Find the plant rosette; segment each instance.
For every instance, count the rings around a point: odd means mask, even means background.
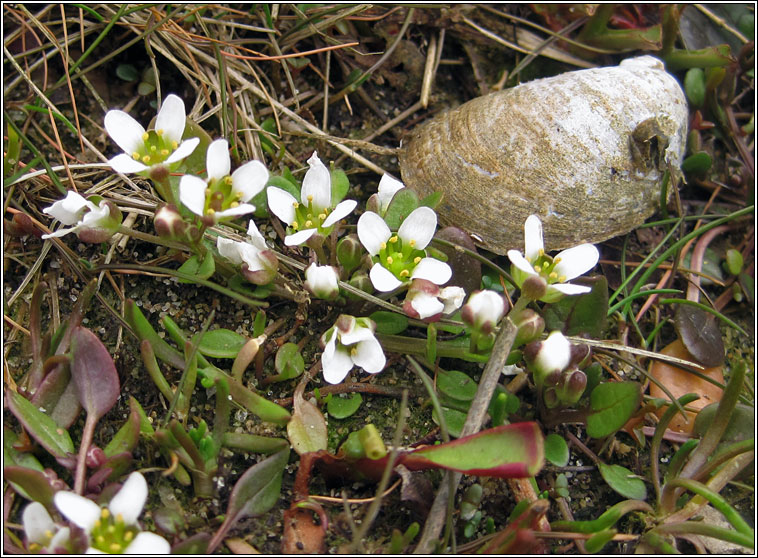
[[[271,186],[266,190],[269,210],[289,227],[284,242],[286,246],[300,246],[317,234],[323,239],[329,234],[334,226],[353,211],[358,203],[354,200],[345,200],[332,207],[331,174],[315,152],[308,160],[309,168],[303,180],[300,203],[292,194],[279,188]]]
[[[523,295],[531,299],[550,303],[559,300],[562,296],[583,294],[591,291],[590,287],[565,283],[591,270],[598,263],[599,253],[593,244],[583,244],[561,251],[554,257],[547,255],[544,248],[542,223],[536,215],[530,215],[524,225],[525,249],[523,254],[516,250],[508,250],[507,255],[512,264],[512,274]]]

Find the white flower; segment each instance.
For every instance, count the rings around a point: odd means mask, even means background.
[[[249,281],[258,285],[264,285],[270,283],[275,277],[278,271],[278,261],[274,253],[267,246],[265,240],[257,228],[253,220],[250,220],[247,234],[250,241],[246,242],[236,241],[218,236],[217,241],[217,248],[221,256],[229,260],[236,265],[241,265],[241,273]]]
[[[331,191],[331,176],[329,171],[314,151],[308,162],[310,167],[304,178],[301,189],[301,202],[297,201],[292,195],[284,190],[271,186],[267,190],[268,208],[294,232],[285,236],[285,246],[295,246],[303,244],[315,234],[319,233],[326,236],[334,225],[353,211],[357,204],[355,200],[346,200],[339,203],[336,207],[332,208]]]
[[[56,202],[51,206],[43,209],[43,212],[58,220],[65,225],[76,225],[70,228],[60,229],[49,234],[42,235],[43,239],[54,237],[61,237],[74,231],[80,239],[86,242],[103,242],[114,234],[121,222],[121,214],[117,207],[111,202],[96,196],[91,197],[99,201],[98,205],[73,191],[68,191],[65,198]]]
[[[229,217],[234,217],[254,212],[255,206],[246,202],[262,191],[269,178],[269,171],[260,161],[254,160],[242,165],[229,176],[231,164],[227,139],[218,139],[209,145],[206,156],[207,180],[191,175],[182,176],[179,187],[179,198],[186,207],[198,216],[212,215],[214,221]]]
[[[426,257],[424,250],[431,240],[435,232],[437,223],[436,213],[431,208],[423,206],[412,211],[401,225],[396,235],[393,234],[383,219],[376,213],[367,211],[359,219],[357,229],[360,241],[375,261],[369,273],[372,283],[377,290],[384,292],[392,291],[411,279],[425,279],[437,285],[442,285],[450,279],[452,271],[446,263],[430,257]]]
[[[433,283],[424,279],[414,279],[407,293],[403,306],[404,312],[411,317],[423,320],[432,321],[439,320],[443,314],[450,314],[460,307],[466,292],[460,287],[452,286],[441,289]]]
[[[561,251],[553,258],[545,254],[541,220],[535,215],[530,215],[525,222],[525,251],[523,255],[515,250],[508,250],[507,255],[514,267],[513,274],[520,287],[528,277],[541,277],[546,282],[546,293],[538,299],[547,302],[553,302],[557,300],[563,295],[573,295],[591,292],[591,287],[568,284],[564,283],[587,272],[597,264],[599,257],[599,252],[593,244],[584,244]]]
[[[339,290],[337,270],[331,266],[319,266],[314,262],[308,266],[305,271],[306,277],[304,285],[314,296],[322,299],[331,300],[337,297]]]
[[[374,335],[375,323],[367,318],[357,318],[347,315],[341,315],[337,320],[334,326],[324,333],[321,340],[325,347],[321,357],[321,361],[324,378],[328,383],[337,384],[343,380],[354,366],[358,366],[368,373],[378,373],[384,368],[386,361],[381,345]]]
[[[148,488],[144,477],[138,472],[134,472],[129,477],[117,494],[112,498],[107,508],[102,508],[96,503],[73,492],[59,491],[54,495],[54,502],[59,511],[70,521],[85,531],[90,540],[90,547],[86,552],[91,553],[103,552],[108,553],[147,554],[169,554],[171,545],[164,539],[154,533],[140,531],[137,520],[141,514],[148,495]],[[116,528],[120,522],[125,528]]]
[[[22,515],[22,522],[27,541],[27,550],[37,553],[42,548],[47,553],[56,553],[56,549],[65,548],[70,538],[70,529],[67,527],[59,527],[52,519],[44,506],[40,503],[35,501],[26,506]]]
[[[178,96],[171,94],[166,97],[156,119],[155,129],[148,132],[131,116],[120,110],[110,110],[105,117],[105,128],[109,135],[125,153],[116,156],[108,161],[114,170],[121,173],[142,173],[159,164],[171,165],[189,156],[200,142],[200,138],[193,138],[182,141],[186,120],[185,104]]]
[[[487,333],[491,332],[505,313],[505,302],[502,296],[497,292],[490,290],[485,290],[472,293],[466,305],[462,308],[461,315],[464,322],[470,325],[477,330]]]

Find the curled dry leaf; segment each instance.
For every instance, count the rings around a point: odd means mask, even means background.
[[[661,361],[656,361],[651,368],[650,374],[659,381],[677,398],[688,393],[696,393],[701,397],[687,406],[699,410],[712,403],[720,401],[723,393],[722,389],[715,385],[686,370]],[[677,413],[669,425],[669,429],[679,432],[692,433],[696,412],[686,411],[687,421],[682,417],[681,413]],[[662,354],[688,360],[694,360],[683,344],[681,340],[677,339],[662,350]],[[703,370],[703,374],[723,384],[724,378],[721,365]],[[667,395],[655,384],[650,383],[650,396],[667,399]],[[657,411],[658,417],[663,414],[666,408],[662,408]]]

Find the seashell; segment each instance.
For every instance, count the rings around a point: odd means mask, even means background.
[[[662,175],[669,166],[678,176],[687,133],[688,108],[682,88],[655,57],[643,56],[623,61],[619,66],[581,70],[534,81],[471,100],[455,109],[440,115],[414,130],[400,151],[400,165],[403,182],[423,196],[439,190],[445,195],[437,209],[441,222],[463,228],[494,253],[503,254],[509,249],[523,249],[523,221],[531,214],[537,214],[543,222],[545,245],[551,251],[587,242],[595,243],[628,232],[644,222],[658,207]]]

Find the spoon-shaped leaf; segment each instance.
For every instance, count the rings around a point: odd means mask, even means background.
[[[83,327],[77,327],[73,334],[72,341],[72,354],[71,371],[81,405],[89,414],[98,419],[111,409],[116,402],[120,392],[120,385],[118,375],[113,361],[107,349],[94,333]]]

